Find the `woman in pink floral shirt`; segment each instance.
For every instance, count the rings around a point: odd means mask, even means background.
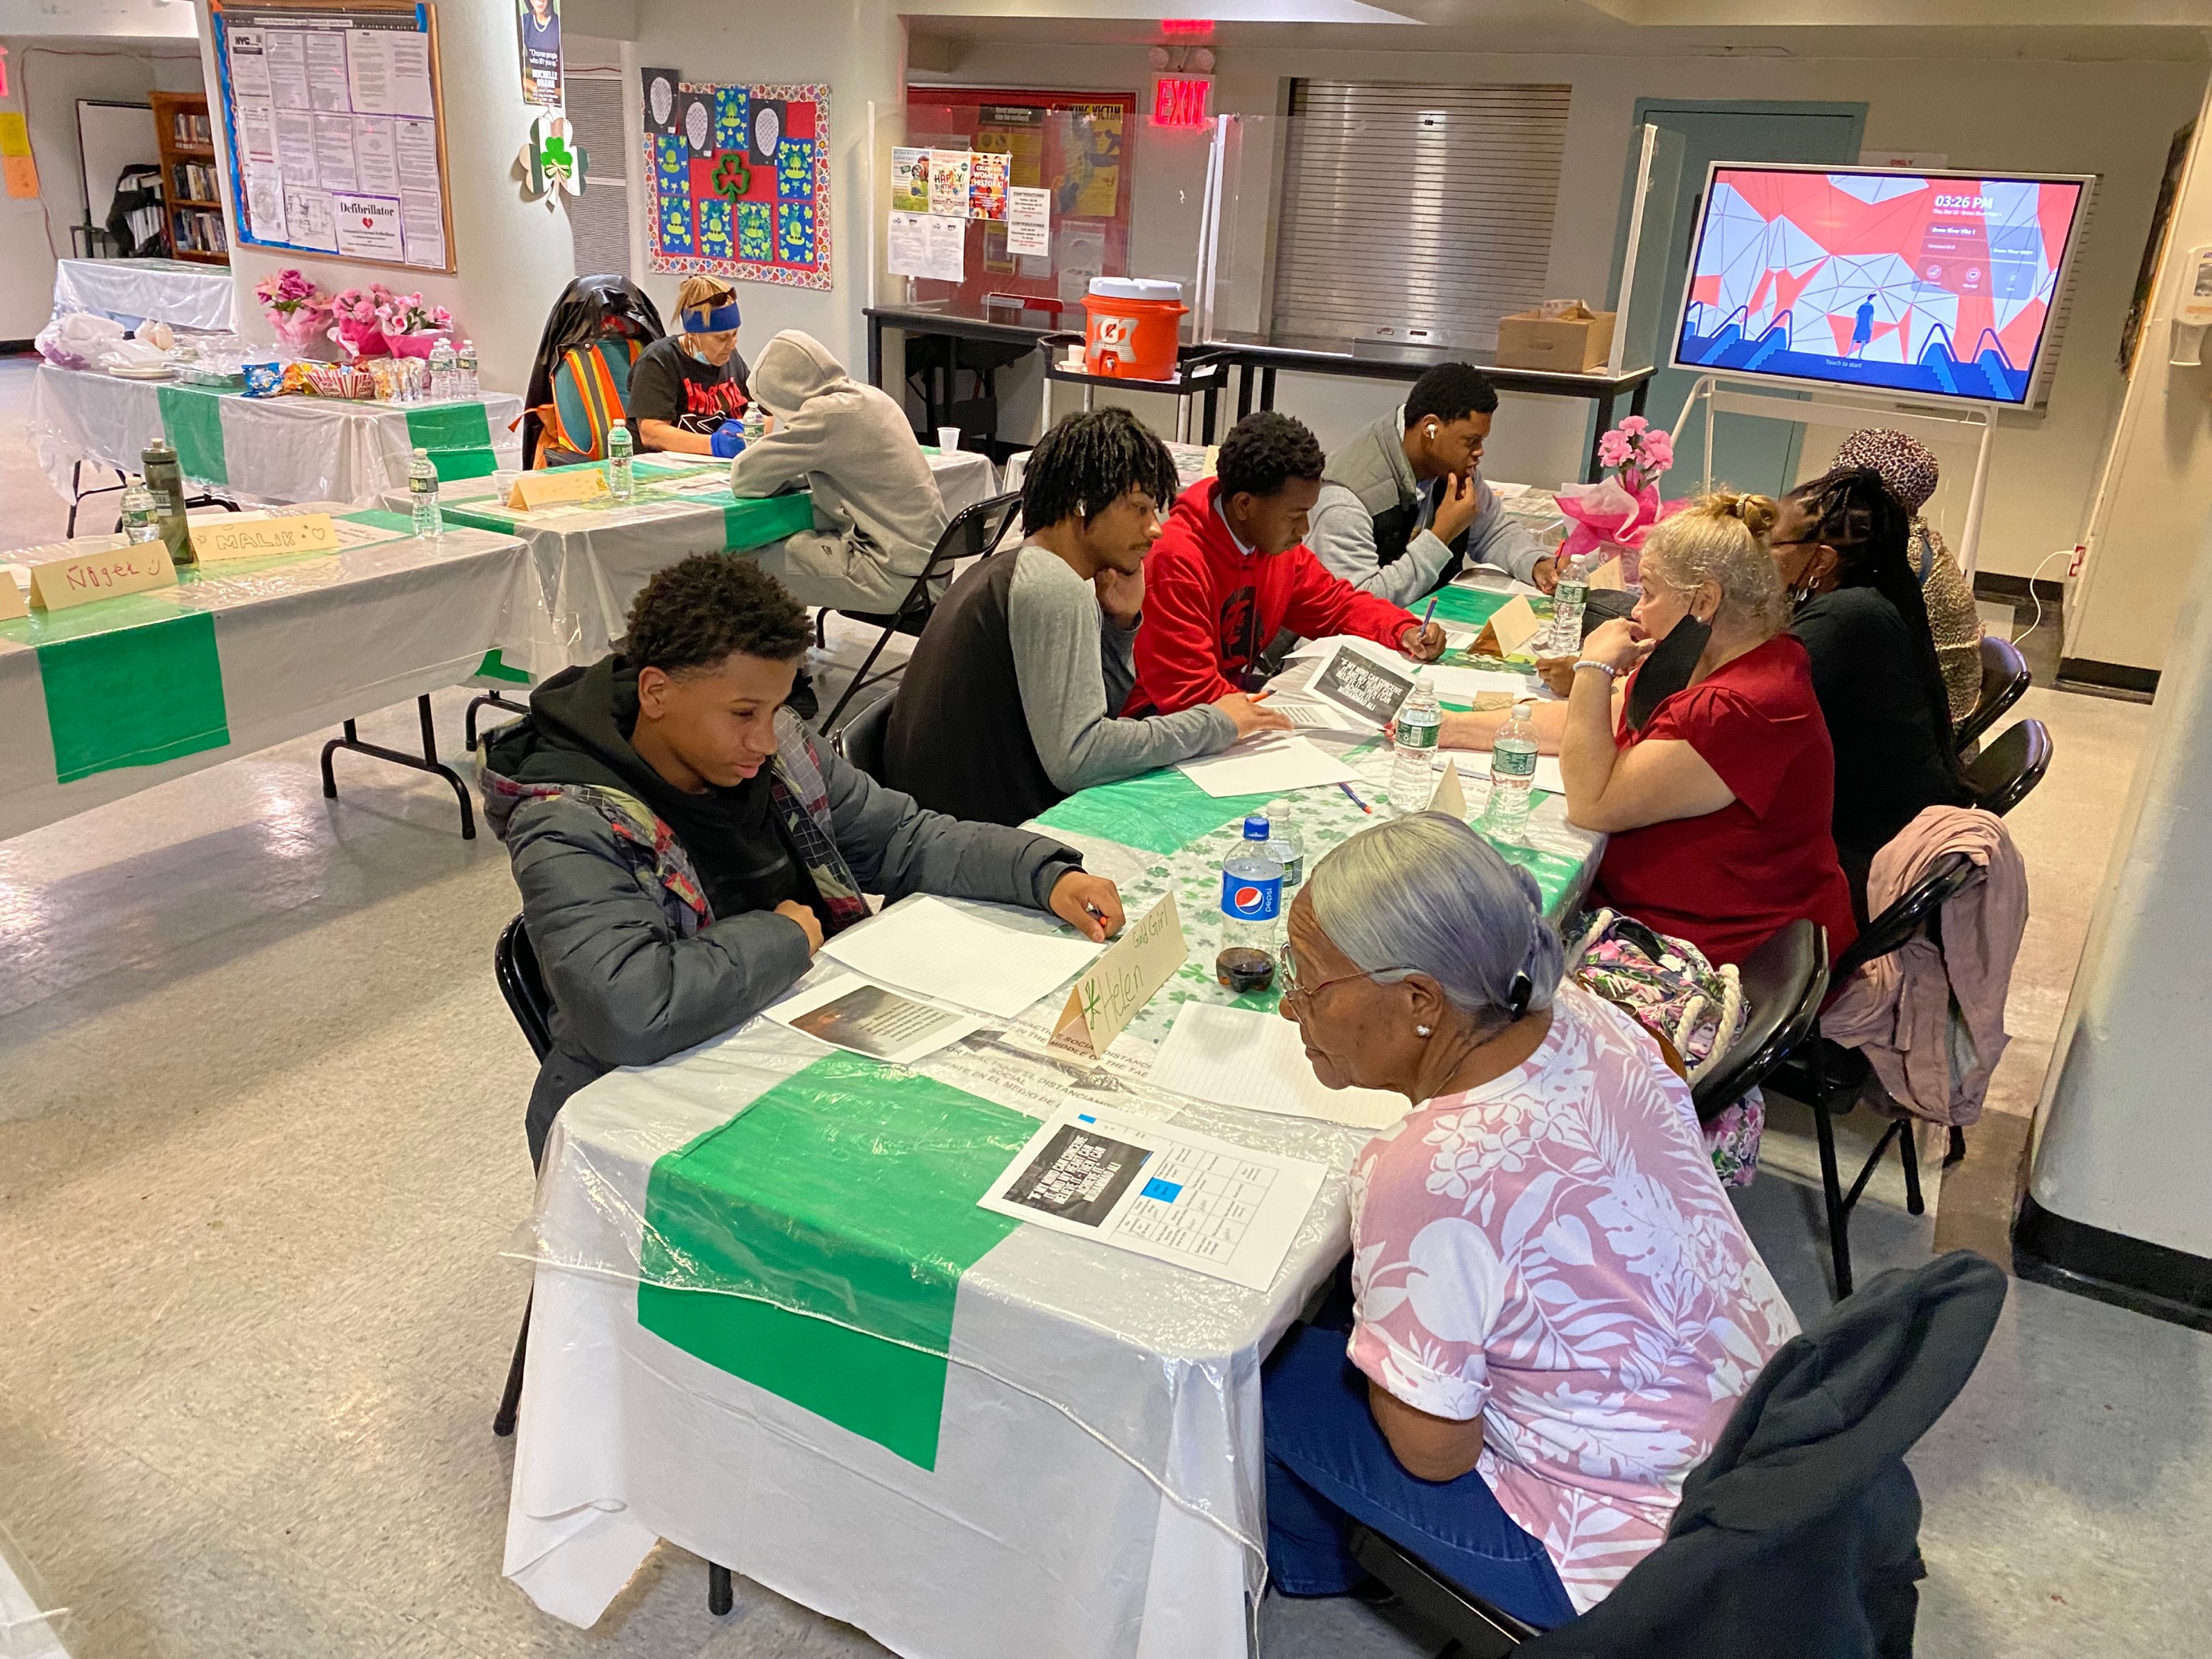
[[[1367,830],[1320,861],[1291,910],[1284,1013],[1297,1021],[1320,1080],[1402,1092],[1416,1109],[1364,1148],[1353,1171],[1350,1319],[1297,1330],[1270,1359],[1265,1382],[1271,1571],[1285,1594],[1340,1594],[1361,1576],[1342,1544],[1347,1516],[1390,1537],[1466,1588],[1534,1625],[1551,1626],[1593,1605],[1662,1539],[1686,1473],[1705,1456],[1740,1395],[1798,1325],[1715,1178],[1686,1090],[1633,1021],[1560,977],[1560,948],[1529,880],[1456,819],[1422,814]]]

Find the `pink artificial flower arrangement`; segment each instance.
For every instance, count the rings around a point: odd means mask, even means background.
[[[1562,564],[1595,553],[1607,558],[1616,553],[1621,557],[1623,580],[1632,586],[1638,581],[1639,547],[1650,527],[1681,508],[1685,502],[1662,503],[1656,480],[1674,464],[1672,436],[1639,416],[1631,416],[1598,439],[1600,463],[1614,470],[1615,476],[1594,483],[1566,485],[1558,494],[1558,506],[1573,525],[1557,556]]]
[[[426,304],[420,292],[399,296],[380,283],[372,283],[368,290],[348,289],[337,295],[331,305],[335,321],[329,335],[355,357],[386,356],[425,356],[452,327],[452,319],[445,307]]]
[[[304,310],[322,310],[329,308],[329,298],[296,268],[289,268],[263,277],[255,286],[256,295],[269,310],[270,320],[274,324],[280,317],[289,318]]]
[[[380,298],[376,308],[376,315],[386,336],[441,333],[451,329],[453,318],[444,307],[426,305],[420,292],[398,296],[379,286],[375,291]]]

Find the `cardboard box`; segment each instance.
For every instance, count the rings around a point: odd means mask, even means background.
[[[1608,360],[1615,327],[1616,313],[1584,311],[1579,315],[1570,314],[1547,318],[1535,311],[1508,315],[1500,319],[1496,359],[1498,367],[1583,374],[1602,368]]]

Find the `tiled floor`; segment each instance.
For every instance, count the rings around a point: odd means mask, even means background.
[[[311,738],[220,767],[0,845],[0,1517],[80,1623],[79,1657],[600,1655],[777,1659],[881,1653],[871,1640],[740,1581],[735,1613],[708,1615],[701,1563],[664,1548],[591,1632],[539,1615],[499,1572],[511,1449],[488,1431],[526,1286],[501,1252],[530,1201],[520,1115],[532,1065],[489,975],[489,943],[516,901],[499,847],[459,841],[444,785],[362,761],[334,804],[320,798]],[[2164,1656],[2193,1651],[2212,1615],[2201,1541],[2212,1528],[2212,1339],[2033,1285],[2019,1284],[1981,1372],[1913,1460],[1926,1499],[1923,1656]],[[2037,691],[2027,706],[2058,733],[2052,776],[2011,821],[2034,874],[2036,915],[2014,989],[2015,1038],[1994,1109],[2030,1107],[2144,712],[2130,705]],[[1782,1132],[1772,1168],[1741,1201],[1752,1231],[1802,1310],[1826,1304],[1814,1194],[1778,1170],[1791,1159]],[[1399,1657],[1427,1650],[1387,1618],[1352,1603],[1270,1600],[1261,1618],[1268,1655]],[[1923,1259],[1948,1216],[1907,1218],[1876,1192],[1854,1224],[1861,1275]],[[0,444],[9,532],[31,519],[14,449]],[[404,741],[410,710],[373,716],[364,734]],[[459,697],[439,700],[446,743],[457,743]],[[8,422],[14,366],[0,364],[0,427]]]

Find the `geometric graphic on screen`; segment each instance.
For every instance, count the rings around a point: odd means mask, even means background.
[[[1675,361],[1682,367],[2009,404],[2027,402],[2082,185],[2077,181],[1716,167],[1695,247]]]

